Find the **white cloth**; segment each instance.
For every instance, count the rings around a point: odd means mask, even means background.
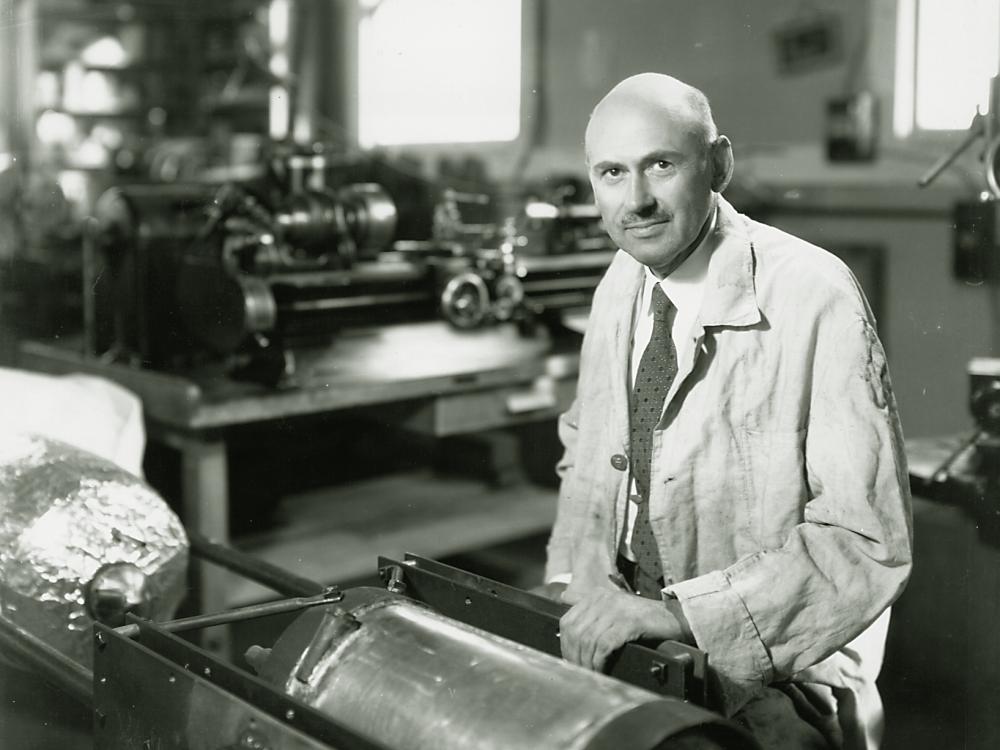
[[[636,303],[633,328],[630,385],[634,381],[642,353],[648,344],[653,328],[651,301],[653,286],[658,283],[677,310],[672,329],[672,336],[676,349],[678,361],[684,361],[694,340],[692,330],[697,318],[703,296],[710,259],[719,239],[713,230],[715,223],[714,214],[713,219],[705,238],[684,262],[668,276],[661,280],[647,267],[643,289]]]
[[[112,461],[136,476],[142,476],[142,460],[145,444],[141,402],[135,394],[107,379],[81,374],[56,376],[0,367],[0,429],[7,433],[30,432],[64,442]]]

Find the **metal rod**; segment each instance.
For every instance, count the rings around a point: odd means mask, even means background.
[[[279,307],[297,312],[310,312],[330,310],[349,309],[412,302],[421,302],[428,299],[429,295],[423,292],[401,292],[399,293],[392,293],[361,295],[339,298],[294,301]]]
[[[918,186],[922,188],[928,185],[953,162],[978,138],[985,133],[985,119],[981,114],[977,113],[974,118],[968,133],[960,144],[951,152],[941,157],[918,181]]]
[[[537,280],[530,280],[522,282],[523,289],[527,293],[543,293],[547,291],[569,290],[578,289],[584,292],[591,292],[600,280],[601,276],[583,276],[570,278],[553,278]]]
[[[250,579],[286,596],[312,596],[323,593],[326,589],[323,584],[295,575],[279,567],[255,557],[213,541],[194,531],[187,530],[191,551],[197,556]]]
[[[57,688],[66,692],[86,706],[91,707],[94,701],[93,684],[93,672],[4,617],[0,615],[0,641],[3,645],[2,653],[16,664],[22,664],[29,669]]]
[[[188,617],[170,621],[154,623],[157,628],[173,633],[182,632],[291,612],[310,607],[342,601],[343,595],[336,587],[332,587],[322,595],[307,597],[299,597],[249,606],[213,613]],[[128,638],[136,638],[140,633],[140,625],[133,623],[115,629],[117,633]]]

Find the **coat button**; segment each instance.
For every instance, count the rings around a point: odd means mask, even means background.
[[[625,471],[628,467],[628,458],[623,454],[613,454],[610,460],[612,467],[620,471]]]
[[[630,501],[633,503],[638,505],[643,503],[644,499],[642,495],[637,493],[635,493],[630,495]]]

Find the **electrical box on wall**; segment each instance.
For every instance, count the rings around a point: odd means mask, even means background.
[[[851,95],[827,100],[826,133],[826,147],[828,159],[833,162],[869,162],[875,160],[878,143],[879,109],[878,98],[871,92],[863,91]]]
[[[1000,219],[1000,201],[988,200],[989,201],[961,202],[956,204],[954,210],[953,272],[957,279],[970,282],[1000,281],[1000,247],[998,243]]]
[[[810,14],[784,23],[773,31],[773,40],[779,74],[797,74],[837,64],[841,61],[843,52],[841,19],[837,15],[823,12]]]

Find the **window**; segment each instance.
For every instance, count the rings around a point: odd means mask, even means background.
[[[359,139],[363,146],[511,141],[517,138],[520,128],[521,80],[521,0],[363,0],[358,42],[358,113]]]
[[[990,79],[998,73],[1000,58],[1000,4],[995,0],[898,0],[894,124],[895,135],[905,137],[916,131],[968,129],[978,105],[983,114],[988,111]]]

